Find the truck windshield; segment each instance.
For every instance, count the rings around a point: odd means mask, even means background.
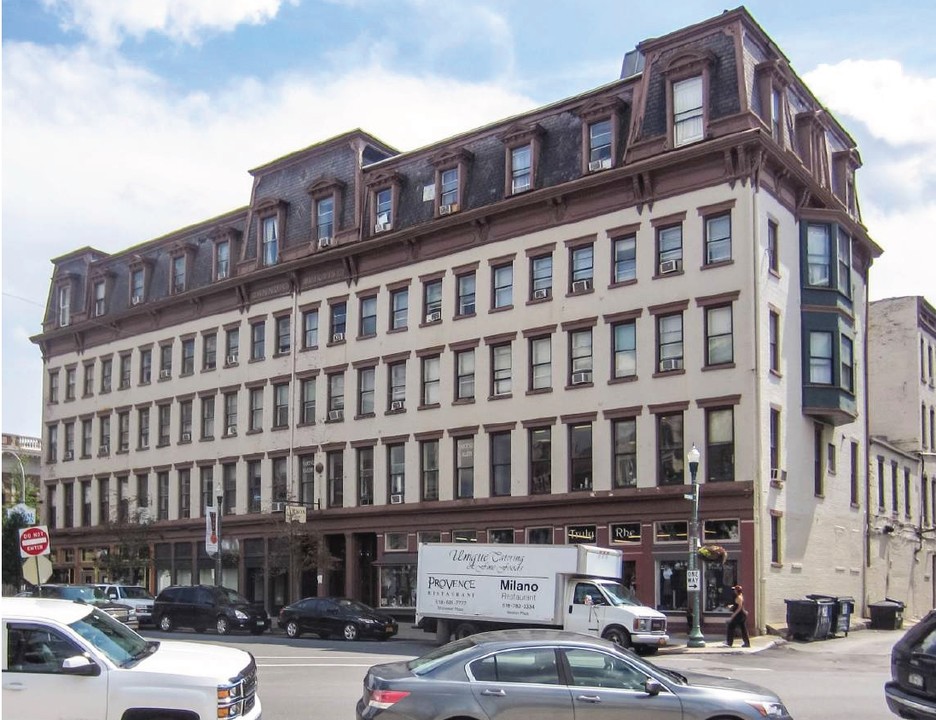
[[[99,610],[95,609],[82,618],[70,625],[73,630],[96,648],[112,662],[116,665],[121,666],[148,653],[148,641],[122,623],[114,619],[109,615]]]
[[[601,582],[599,584],[609,599],[612,605],[619,606],[626,605],[639,606],[643,604],[635,599],[632,592],[618,583],[612,582]]]
[[[152,600],[153,596],[145,588],[134,586],[128,586],[123,588],[123,596],[130,599]]]

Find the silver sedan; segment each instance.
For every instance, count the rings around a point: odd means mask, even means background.
[[[578,633],[547,630],[504,630],[474,635],[445,645],[417,659],[372,666],[365,675],[363,696],[357,704],[357,720],[447,720],[451,718],[472,718],[478,720],[612,720],[685,720],[718,717],[783,720],[791,717],[778,696],[770,690],[729,678],[693,673],[680,673],[657,666],[609,642]]]

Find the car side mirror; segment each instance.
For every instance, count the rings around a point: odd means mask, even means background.
[[[89,658],[83,655],[78,655],[64,659],[62,666],[62,673],[67,675],[90,676],[97,676],[101,674],[101,670],[100,666]]]
[[[653,696],[660,694],[662,692],[663,688],[662,684],[656,679],[648,677],[644,683],[644,690],[648,695]]]

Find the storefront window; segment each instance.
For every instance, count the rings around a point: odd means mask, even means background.
[[[441,531],[420,531],[418,534],[418,542],[423,543],[441,543]]]
[[[660,522],[656,524],[656,531],[655,538],[656,542],[681,542],[686,543],[688,540],[688,522]]]
[[[410,608],[415,607],[416,573],[416,564],[406,564],[404,565],[388,566],[380,568],[380,583],[381,587],[380,606],[384,608],[406,607]]]
[[[739,527],[739,521],[735,519],[733,520],[706,520],[704,523],[704,542],[708,543],[717,542],[731,542],[740,540]]]
[[[528,531],[528,544],[552,544],[553,540],[553,529],[550,527],[546,527],[542,528],[530,528]]]
[[[734,594],[731,588],[738,583],[737,560],[729,560],[722,565],[708,564],[704,567],[704,584],[705,590],[703,611],[707,613],[729,613],[729,605],[733,600]]]
[[[403,532],[401,533],[387,533],[385,537],[385,549],[388,551],[406,551],[408,548],[408,540],[407,533]]]
[[[687,560],[679,560],[675,561],[658,561],[658,582],[659,594],[657,609],[663,611],[685,610],[688,606],[687,597],[687,581],[686,572],[688,568]]]
[[[470,542],[472,543],[477,542],[477,531],[471,530],[454,530],[452,533],[452,538],[453,542]]]

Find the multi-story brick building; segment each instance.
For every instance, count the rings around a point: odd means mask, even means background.
[[[869,558],[869,596],[876,599],[891,597],[906,602],[909,614],[921,615],[936,605],[936,432],[936,309],[922,297],[908,296],[875,301],[870,305],[868,362],[871,441],[870,487],[868,508]]]
[[[726,587],[744,583],[758,628],[785,618],[784,598],[819,591],[862,596],[867,448],[864,362],[867,272],[879,250],[860,221],[854,179],[860,161],[852,138],[820,105],[763,31],[742,8],[642,44],[625,58],[621,78],[590,91],[411,152],[397,152],[361,130],[347,133],[256,168],[248,206],[111,255],[87,247],[57,258],[41,344],[46,368],[44,422],[62,451],[44,467],[45,515],[55,528],[56,568],[76,579],[94,573],[95,551],[115,543],[112,519],[148,507],[153,586],[211,578],[212,562],[204,552],[204,501],[223,491],[223,537],[235,542],[224,580],[274,608],[297,592],[346,593],[381,606],[412,608],[417,541],[590,542],[624,549],[623,575],[642,600],[683,620],[690,525],[685,456],[694,444],[702,453],[701,533],[728,550],[729,561],[703,571],[703,607],[709,624],[726,615]],[[299,573],[266,573],[282,532],[274,520],[287,504],[301,504],[335,563]]]

